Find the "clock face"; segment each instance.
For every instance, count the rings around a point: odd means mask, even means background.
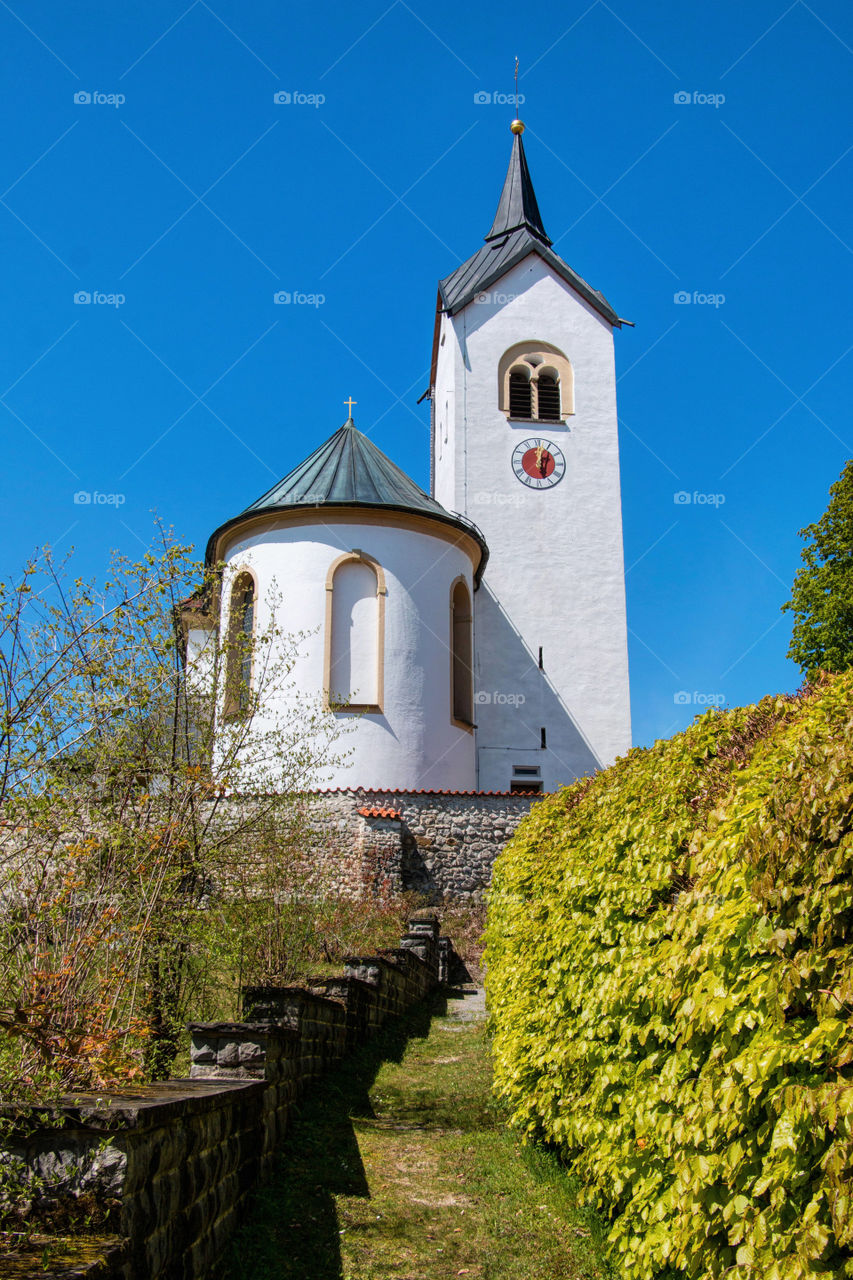
[[[513,451],[511,459],[512,468],[517,478],[528,487],[535,489],[546,489],[554,487],[563,478],[566,468],[565,458],[560,449],[550,441],[544,438],[532,437],[520,442]]]

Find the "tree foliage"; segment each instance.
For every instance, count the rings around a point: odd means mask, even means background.
[[[299,847],[304,827],[295,793],[316,783],[323,767],[333,762],[340,729],[330,715],[305,700],[290,717],[256,716],[289,681],[301,638],[283,635],[275,622],[255,638],[257,654],[243,715],[221,715],[230,639],[212,631],[204,659],[185,669],[176,606],[200,585],[215,598],[220,584],[162,529],[157,546],[136,563],[115,555],[106,582],[86,583],[45,553],[33,559],[17,583],[0,583],[0,1031],[0,1099],[54,1087],[78,1087],[169,1074],[187,1017],[202,1017],[217,975],[211,960],[228,969],[223,952],[228,936],[239,949],[242,940],[223,926],[222,884],[268,905],[299,886],[286,885],[288,851]],[[261,889],[228,874],[228,865],[242,865],[249,845],[258,865],[268,867]],[[258,963],[284,965],[287,940],[279,930]],[[258,794],[251,804],[236,803],[230,798],[246,789]]]
[[[853,1024],[853,673],[831,678],[797,699],[768,699],[753,708],[708,712],[677,737],[631,753],[610,769],[539,803],[496,863],[487,930],[487,981],[493,1025],[496,1085],[522,1129],[557,1146],[582,1178],[590,1196],[611,1218],[610,1245],[626,1278],[743,1276],[747,1280],[853,1276]]]
[[[839,672],[853,666],[853,459],[845,464],[840,477],[830,488],[830,502],[820,521],[803,529],[800,536],[808,541],[802,552],[803,564],[795,576],[791,599],[782,608],[794,612],[795,621],[788,656],[797,662],[807,679],[813,679],[819,671]]]

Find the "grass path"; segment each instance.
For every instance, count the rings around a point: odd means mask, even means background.
[[[613,1280],[602,1258],[597,1222],[577,1205],[574,1187],[550,1157],[523,1147],[503,1125],[490,1093],[491,1076],[481,994],[439,1001],[434,1011],[422,1010],[384,1034],[313,1091],[300,1107],[272,1181],[260,1192],[231,1252],[226,1280],[440,1280],[457,1275],[486,1280]]]

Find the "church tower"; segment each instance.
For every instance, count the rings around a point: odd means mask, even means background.
[[[624,323],[608,302],[554,252],[540,216],[522,141],[523,124],[516,119],[509,167],[494,222],[481,249],[440,282],[432,361],[432,494],[445,508],[475,522],[491,550],[488,571],[474,596],[474,684],[478,785],[481,790],[551,789],[610,763],[630,748],[630,717],[613,331]]]

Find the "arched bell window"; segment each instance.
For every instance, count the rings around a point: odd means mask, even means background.
[[[464,728],[471,728],[473,723],[473,623],[471,599],[466,582],[462,577],[454,582],[451,592],[451,696],[452,720]]]
[[[574,381],[571,363],[561,351],[549,343],[530,341],[515,344],[504,353],[499,362],[498,375],[498,390],[499,406],[509,420],[552,422],[561,422],[574,412]]]
[[[538,421],[558,422],[562,419],[561,406],[560,387],[556,376],[552,373],[542,371],[536,378],[537,392]]]
[[[363,552],[355,550],[338,558],[329,569],[326,585],[326,624],[324,676],[324,702],[329,709],[359,712],[382,712],[384,669],[384,624],[386,591],[384,573],[378,562]]]
[[[233,580],[229,598],[227,651],[226,656],[226,681],[224,715],[232,717],[246,714],[250,708],[254,641],[256,593],[254,577],[247,571],[242,571]]]
[[[532,400],[530,376],[529,370],[521,369],[512,369],[509,375],[509,402],[510,408],[509,417],[517,419],[532,419]]]

